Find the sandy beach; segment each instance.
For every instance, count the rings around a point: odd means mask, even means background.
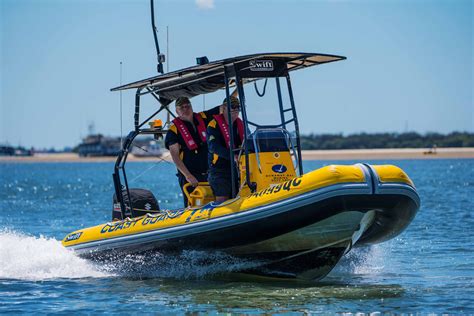
[[[429,149],[417,148],[393,149],[372,149],[350,150],[306,150],[302,151],[303,159],[306,160],[383,160],[416,159],[474,159],[474,146],[467,148],[438,148],[435,153],[429,153]],[[5,156],[0,156],[0,163],[3,162],[112,162],[117,159],[114,157],[80,157],[74,153],[56,153],[52,154],[37,154],[27,157]],[[139,161],[155,161],[160,158],[151,157],[139,158],[129,154],[128,161],[132,162]],[[171,161],[169,154],[165,154],[161,159]]]

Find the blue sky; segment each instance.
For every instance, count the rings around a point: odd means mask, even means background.
[[[306,69],[292,74],[292,80],[302,133],[402,132],[406,131],[429,132],[474,131],[473,78],[473,1],[271,1],[154,1],[161,49],[166,52],[166,25],[170,32],[170,71],[193,65],[196,57],[206,55],[211,60],[258,52],[287,51],[317,52],[347,56],[346,61]],[[123,62],[123,83],[156,75],[156,58],[150,23],[149,1],[104,1],[0,0],[0,19],[1,71],[0,143],[8,142],[14,145],[60,148],[77,144],[87,133],[89,123],[94,122],[96,131],[108,135],[120,135],[119,93],[109,91],[120,82],[120,62]],[[123,132],[132,129],[133,91],[123,93]],[[224,93],[206,97],[206,107],[222,100]],[[202,109],[203,98],[198,97],[192,100],[196,111]],[[151,110],[156,106],[150,101],[146,106]]]

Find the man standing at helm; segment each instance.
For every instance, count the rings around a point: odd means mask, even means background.
[[[209,175],[208,179],[212,190],[216,198],[216,202],[221,202],[233,197],[232,192],[231,159],[236,159],[236,157],[231,156],[229,148],[230,146],[230,133],[228,120],[227,99],[224,99],[220,115],[214,115],[214,119],[209,122],[207,129],[207,139],[209,150]],[[231,95],[230,99],[231,103],[231,116],[233,132],[233,140],[234,148],[240,147],[244,139],[244,125],[242,121],[239,117],[240,107],[240,103],[237,97]],[[235,188],[238,190],[238,182],[234,181]],[[234,174],[238,174],[237,169]]]
[[[208,169],[207,157],[208,149],[206,139],[206,126],[215,114],[219,114],[219,106],[209,110],[197,113],[194,113],[190,100],[186,97],[180,97],[175,101],[176,111],[178,117],[173,120],[165,139],[165,147],[169,150],[174,163],[176,164],[179,184],[183,193],[184,206],[188,206],[188,201],[186,195],[184,194],[183,187],[186,183],[190,183],[194,187],[198,186],[198,182],[206,182]]]

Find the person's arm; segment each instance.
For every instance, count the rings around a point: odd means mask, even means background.
[[[178,136],[178,132],[176,127],[174,124],[170,126],[170,130],[167,133],[165,139],[165,146],[170,152],[171,157],[177,168],[185,177],[188,182],[195,186],[197,185],[197,180],[189,171],[183,162],[180,158],[180,146]]]
[[[207,120],[210,121],[212,120],[214,115],[217,115],[221,113],[221,110],[222,104],[220,104],[215,107],[205,111],[201,112],[203,114],[203,118],[205,119],[209,119]],[[230,96],[237,97],[238,94],[237,89],[236,87]]]
[[[188,182],[194,187],[198,185],[198,180],[190,173],[188,169],[180,158],[179,155],[179,145],[180,144],[176,143],[169,146],[169,150],[173,161],[175,164],[177,168],[185,177]]]
[[[220,109],[222,105],[219,105],[215,107],[208,110],[204,111],[200,113],[204,120],[205,120],[208,122],[210,122],[213,118],[214,115],[216,115],[220,114]]]
[[[230,160],[230,157],[229,150],[226,146],[221,144],[221,141],[222,137],[219,130],[215,120],[208,125],[207,132],[207,137],[208,149],[210,153],[215,154],[220,158],[227,159],[225,160]]]

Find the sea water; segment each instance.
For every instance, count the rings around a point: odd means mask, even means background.
[[[231,272],[252,266],[253,262],[241,261],[219,252],[211,253],[189,250],[173,256],[158,254],[152,258],[132,257],[118,258],[117,263],[96,264],[80,258],[61,246],[60,240],[71,231],[109,221],[111,216],[113,188],[111,178],[114,163],[0,163],[0,313],[108,313],[156,313],[160,314],[197,313],[215,314],[220,313],[377,313],[474,313],[474,159],[459,159],[455,160],[417,160],[373,161],[374,164],[396,164],[405,170],[415,183],[421,198],[422,206],[414,221],[401,235],[387,242],[369,247],[353,249],[322,282],[265,281]],[[177,208],[182,202],[173,165],[166,163],[128,163],[128,178],[132,187],[149,188],[154,192],[162,208]],[[319,168],[330,163],[326,161],[305,161],[304,166],[306,171]]]

